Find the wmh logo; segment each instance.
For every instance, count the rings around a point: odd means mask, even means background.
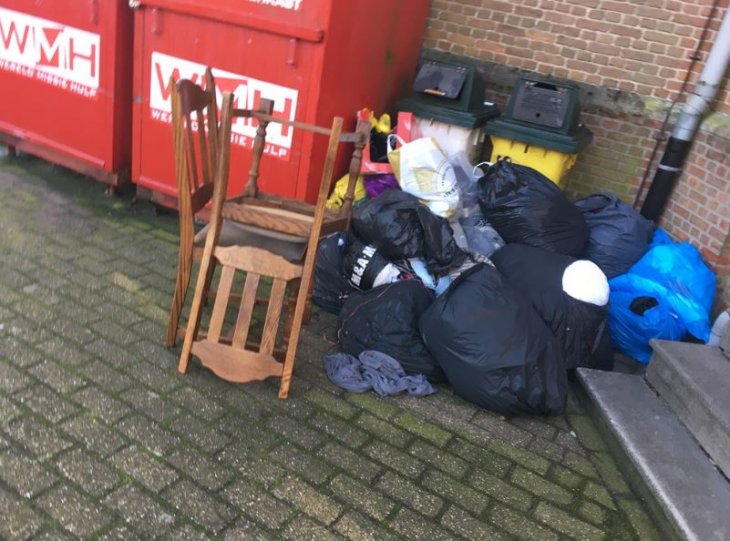
[[[51,21],[0,8],[0,60],[49,74],[96,89],[99,85],[100,36],[96,34]]]

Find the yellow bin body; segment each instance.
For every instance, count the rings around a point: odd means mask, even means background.
[[[491,135],[492,149],[491,162],[495,162],[500,159],[509,158],[514,163],[532,168],[540,172],[561,188],[563,187],[563,177],[576,162],[577,154],[567,154],[541,147],[527,144],[522,142],[499,137]]]

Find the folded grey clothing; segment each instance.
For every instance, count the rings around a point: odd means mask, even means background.
[[[326,373],[332,383],[347,390],[360,393],[372,389],[379,395],[384,396],[396,395],[405,392],[413,396],[424,396],[435,393],[435,389],[423,374],[408,376],[397,360],[384,353],[372,350],[365,350],[356,357],[342,352],[327,355],[324,360]]]

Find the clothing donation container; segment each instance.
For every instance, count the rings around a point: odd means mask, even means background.
[[[20,150],[91,176],[114,188],[129,181],[131,158],[131,117],[133,14],[125,0],[0,0],[0,85],[4,99],[0,101],[0,144],[6,145],[10,151]]]
[[[484,81],[475,67],[430,59],[424,59],[420,66],[413,85],[413,95],[397,103],[397,109],[414,113],[418,129],[422,137],[434,137],[447,156],[451,156],[462,151],[471,163],[480,162],[485,135],[484,128],[486,122],[500,115],[497,107],[484,101],[485,89]]]
[[[416,68],[428,10],[428,0],[142,0],[135,3],[135,59],[133,133],[133,182],[150,191],[153,201],[174,207],[176,194],[170,108],[170,79],[186,78],[203,83],[205,67],[212,67],[219,101],[223,91],[233,91],[235,107],[256,108],[263,97],[274,101],[274,116],[329,127],[335,115],[345,118],[345,129],[354,129],[356,111],[364,107],[384,111],[408,92]],[[315,201],[327,142],[289,126],[270,125],[265,152],[277,158],[262,165],[260,187],[265,192]],[[229,196],[241,192],[247,177],[256,125],[249,119],[238,118],[233,126]],[[339,156],[337,173],[344,173],[349,156]]]
[[[508,157],[515,163],[536,169],[559,186],[563,187],[565,174],[574,166],[578,155],[592,140],[592,132],[580,122],[579,90],[577,86],[566,83],[536,79],[520,78],[517,82],[510,97],[505,114],[485,125],[485,132],[491,136],[492,146],[491,162]]]

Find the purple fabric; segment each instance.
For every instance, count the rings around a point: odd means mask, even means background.
[[[388,189],[400,189],[399,184],[394,174],[389,173],[383,174],[365,175],[363,180],[365,189],[368,197],[373,198],[378,196],[384,191]]]

